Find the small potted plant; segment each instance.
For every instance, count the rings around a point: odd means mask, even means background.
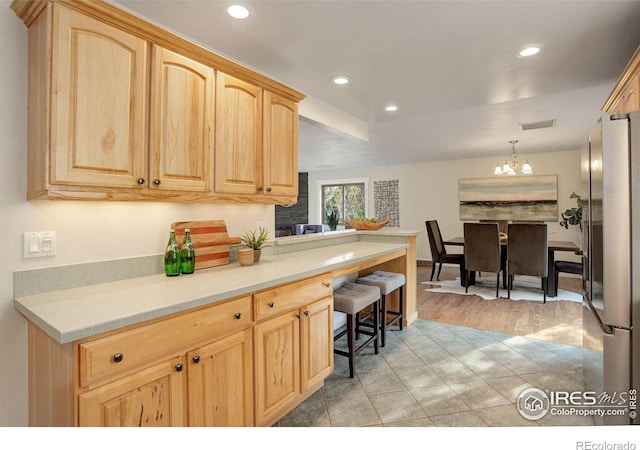
[[[577,207],[571,208],[564,211],[561,215],[563,220],[558,223],[566,229],[568,229],[570,225],[578,225],[582,230],[582,214],[583,202],[580,196],[573,192],[570,196],[571,199],[576,199]]]
[[[260,227],[257,229],[252,231],[248,231],[243,234],[240,238],[241,242],[245,247],[250,248],[254,250],[254,261],[255,263],[259,262],[261,255],[261,248],[268,246],[265,243],[269,236],[268,230],[264,227]]]
[[[326,219],[327,223],[329,227],[330,231],[336,231],[339,220],[339,215],[337,210],[334,206],[333,208],[327,210]]]

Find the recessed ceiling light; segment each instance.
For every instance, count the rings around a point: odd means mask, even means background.
[[[389,105],[385,107],[385,110],[391,112],[397,111],[398,107],[395,105]]]
[[[235,4],[230,4],[227,8],[227,13],[232,17],[238,19],[246,19],[249,15],[249,9],[244,5],[237,3],[233,3]]]
[[[335,84],[341,85],[345,85],[351,82],[351,78],[345,75],[339,75],[331,78],[331,81]]]
[[[524,47],[518,51],[517,56],[523,58],[525,58],[533,56],[537,54],[542,50],[542,46],[538,44],[533,44],[525,47]]]

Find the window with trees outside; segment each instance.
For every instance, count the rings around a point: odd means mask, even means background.
[[[356,182],[358,183],[330,184],[323,184],[321,189],[322,197],[321,205],[323,205],[322,223],[327,224],[327,212],[331,210],[337,210],[339,219],[338,224],[344,224],[348,221],[366,217],[366,191],[364,182]]]

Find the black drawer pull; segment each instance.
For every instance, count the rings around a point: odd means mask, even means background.
[[[179,363],[177,365],[176,363],[175,369],[177,372],[181,372],[183,369],[183,364]]]
[[[272,308],[275,306],[275,303],[273,302],[269,302],[268,305],[271,309]]]
[[[200,357],[196,355],[192,359],[193,363],[198,364],[200,361]]]
[[[235,319],[239,319],[243,316],[242,315],[241,313],[237,313],[234,315]]]
[[[124,356],[122,353],[117,353],[113,355],[113,360],[115,363],[119,363],[123,360]]]

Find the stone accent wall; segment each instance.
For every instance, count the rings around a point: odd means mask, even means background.
[[[299,178],[299,188],[297,204],[287,207],[276,205],[275,210],[275,230],[292,229],[295,224],[307,224],[309,219],[308,208],[308,197],[309,193],[308,178],[308,173],[303,172],[298,174]]]

